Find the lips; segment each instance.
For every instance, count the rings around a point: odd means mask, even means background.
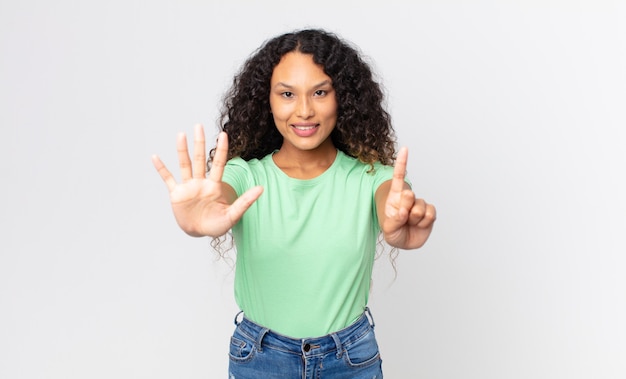
[[[317,130],[319,125],[317,124],[293,124],[292,127],[294,131],[294,133],[300,137],[308,137],[314,134]]]

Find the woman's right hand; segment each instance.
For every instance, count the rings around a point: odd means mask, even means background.
[[[237,198],[236,194],[232,187],[221,180],[227,160],[228,140],[226,133],[221,132],[219,136],[216,151],[208,177],[206,177],[206,157],[204,131],[202,125],[196,125],[194,132],[194,139],[193,162],[188,153],[186,136],[182,133],[177,136],[177,148],[182,180],[179,184],[157,155],[152,156],[153,164],[168,188],[173,212],[177,222],[183,231],[192,236],[205,236],[218,237],[223,235],[237,223],[244,213],[261,194],[264,189],[260,186],[253,187]]]

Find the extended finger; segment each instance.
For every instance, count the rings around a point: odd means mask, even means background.
[[[406,170],[408,155],[408,150],[406,147],[402,147],[399,152],[395,162],[392,181],[390,189],[390,193],[400,193],[404,188],[404,179],[406,174]]]
[[[197,124],[194,129],[194,145],[192,174],[194,178],[199,179],[204,179],[206,172],[206,161],[205,140],[204,131],[202,125]]]
[[[228,145],[228,135],[224,132],[220,132],[218,139],[214,157],[213,158],[209,175],[210,179],[216,182],[221,182],[224,169],[227,161]]]
[[[164,182],[167,186],[170,191],[171,192],[176,185],[176,182],[173,176],[160,159],[157,155],[152,155],[152,161],[154,166]]]
[[[191,163],[188,151],[186,135],[183,133],[179,133],[177,137],[177,150],[179,162],[181,173],[181,179],[184,181],[191,179],[192,175],[192,170]]]

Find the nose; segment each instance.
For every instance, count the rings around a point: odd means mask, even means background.
[[[312,117],[314,114],[314,110],[313,105],[308,97],[304,96],[298,99],[296,110],[296,116],[306,119]]]

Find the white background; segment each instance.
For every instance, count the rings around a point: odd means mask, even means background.
[[[191,239],[178,229],[170,211],[166,189],[151,165],[150,155],[157,152],[172,169],[176,169],[175,135],[203,122],[210,140],[215,136],[218,103],[244,59],[267,38],[304,26],[324,27],[359,45],[384,83],[399,142],[410,148],[409,175],[418,194],[437,205],[439,216],[433,237],[422,250],[400,252],[397,280],[386,256],[377,261],[371,301],[387,378],[626,378],[626,199],[626,7],[622,1],[418,1],[411,5],[389,2],[298,2],[124,1],[94,2],[0,1],[0,378],[224,378],[227,374],[227,346],[237,308],[233,301],[231,268],[210,250],[207,239]]]

